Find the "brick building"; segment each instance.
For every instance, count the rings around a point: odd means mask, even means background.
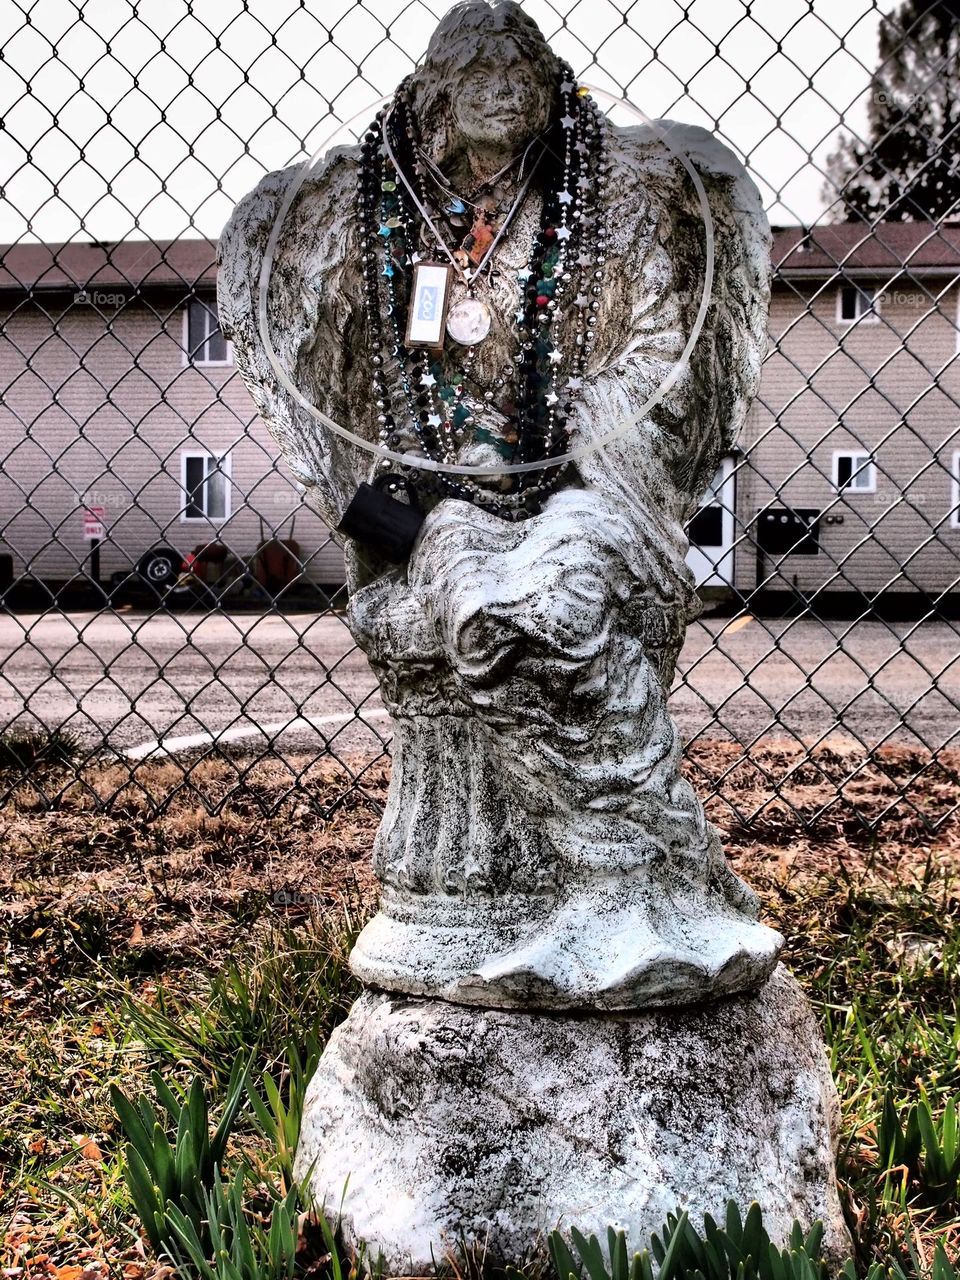
[[[12,556],[14,572],[59,582],[88,569],[90,544],[84,540],[84,509],[103,508],[102,576],[129,571],[151,550],[170,548],[177,557],[212,542],[248,562],[263,539],[295,529],[306,577],[324,585],[342,580],[342,558],[323,523],[307,507],[255,412],[217,327],[214,305],[216,245],[205,240],[21,246],[0,250],[0,310],[5,338],[1,361],[0,550]],[[885,224],[872,233],[857,224],[776,229],[769,351],[759,396],[750,413],[737,455],[724,461],[704,508],[691,524],[691,563],[701,584],[749,595],[758,587],[781,591],[940,594],[960,576],[960,364],[957,359],[960,267],[960,225]]]

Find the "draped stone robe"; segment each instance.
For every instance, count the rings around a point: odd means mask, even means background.
[[[681,745],[665,704],[687,621],[697,612],[682,526],[738,431],[757,384],[767,319],[769,234],[756,191],[734,157],[703,130],[664,123],[705,181],[716,233],[716,281],[706,325],[689,364],[659,407],[619,440],[587,453],[535,518],[512,524],[467,502],[445,499],[430,510],[407,566],[388,567],[354,544],[347,545],[351,630],[373,666],[396,728],[394,774],[373,857],[383,890],[380,912],[363,932],[351,958],[356,974],[379,988],[499,1007],[628,1009],[693,1001],[760,986],[774,967],[782,939],[758,921],[756,898],[727,866],[718,838],[680,767]],[[599,437],[635,412],[676,363],[691,329],[704,284],[705,234],[692,183],[679,162],[648,129],[611,129],[607,261],[594,351],[572,419],[574,447]],[[358,152],[339,149],[300,192],[286,220],[270,285],[271,335],[280,359],[309,400],[368,440],[376,437],[355,207]],[[264,246],[291,171],[271,175],[237,208],[220,244],[219,313],[247,384],[289,463],[335,526],[371,459],[318,425],[278,384],[256,327],[256,298]],[[525,265],[539,221],[538,201],[530,199],[497,250],[495,277],[477,288],[496,313],[491,335],[478,349],[474,372],[484,385],[514,367],[517,271]],[[473,407],[479,422],[493,413],[482,400]]]

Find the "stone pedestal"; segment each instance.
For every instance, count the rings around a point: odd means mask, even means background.
[[[772,1240],[785,1243],[795,1217],[805,1225],[823,1219],[828,1252],[841,1257],[850,1247],[833,1178],[838,1111],[836,1092],[814,1020],[796,981],[780,965],[760,992],[688,1007],[626,1014],[555,1015],[465,1008],[446,1002],[367,992],[334,1034],[308,1090],[297,1166],[330,1216],[340,1211],[348,1240],[366,1243],[371,1263],[381,1252],[387,1274],[428,1274],[447,1251],[485,1242],[489,1260],[519,1261],[556,1225],[605,1235],[607,1224],[626,1229],[630,1248],[643,1248],[670,1211],[683,1206],[698,1224],[706,1211],[721,1219],[731,1196],[743,1208],[758,1200]]]

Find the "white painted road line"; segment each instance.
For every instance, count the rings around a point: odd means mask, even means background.
[[[364,712],[339,713],[320,717],[295,717],[289,720],[263,725],[242,725],[216,732],[204,732],[188,735],[167,737],[161,740],[152,740],[134,747],[122,749],[119,753],[127,759],[138,760],[149,758],[160,758],[206,745],[227,743],[258,736],[276,737],[296,729],[320,730],[335,724],[345,724],[355,719],[362,721],[389,718],[389,713],[384,709],[372,709]]]

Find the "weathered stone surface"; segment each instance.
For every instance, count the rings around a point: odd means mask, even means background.
[[[698,611],[683,531],[720,458],[732,448],[760,379],[769,295],[769,231],[757,190],[733,155],[702,129],[661,121],[701,178],[713,221],[716,274],[702,332],[687,364],[680,360],[699,311],[709,250],[695,184],[654,130],[604,125],[610,173],[596,175],[608,225],[601,284],[588,284],[595,345],[580,335],[586,357],[582,394],[564,414],[576,450],[636,415],[668,376],[670,392],[621,438],[583,454],[534,518],[513,524],[466,502],[434,496],[408,563],[397,567],[348,542],[349,625],[375,670],[397,733],[391,791],[374,852],[383,908],[361,935],[351,963],[371,987],[333,1037],[308,1094],[298,1161],[334,1211],[348,1179],[347,1225],[385,1254],[389,1272],[423,1271],[442,1244],[488,1235],[495,1254],[517,1258],[560,1219],[594,1231],[621,1222],[639,1244],[679,1202],[697,1214],[759,1199],[773,1234],[783,1239],[793,1219],[826,1218],[832,1248],[843,1241],[832,1166],[835,1097],[814,1024],[792,979],[775,967],[782,939],[758,920],[758,900],[727,865],[717,834],[681,770],[681,744],[665,705],[687,623]],[[299,190],[281,230],[267,296],[271,344],[288,377],[315,407],[369,441],[377,438],[371,343],[363,305],[365,248],[357,214],[358,148],[337,148]],[[564,72],[527,13],[507,0],[462,0],[447,12],[408,85],[427,156],[466,191],[503,169],[547,118]],[[370,457],[317,423],[276,374],[257,322],[260,277],[268,240],[296,168],[268,175],[236,209],[220,241],[219,316],[260,413],[332,527],[372,468]],[[536,184],[496,248],[496,270],[474,284],[494,320],[478,349],[462,402],[480,427],[501,427],[521,345],[514,317],[546,193]],[[474,464],[478,441],[464,439],[458,462]]]
[[[683,626],[677,604],[638,593],[637,584],[656,576],[655,557],[628,516],[600,493],[570,489],[557,495],[542,514],[518,527],[461,502],[446,502],[430,513],[406,581],[362,587],[350,601],[351,623],[372,661],[396,724],[395,760],[388,805],[375,847],[375,867],[384,887],[380,912],[359,938],[350,963],[362,979],[377,987],[489,1006],[623,1009],[683,1002],[760,985],[773,968],[781,936],[758,922],[755,896],[731,871],[694,790],[680,774],[681,742],[667,711],[662,664],[670,668]]]
[[[825,1222],[827,1248],[836,1256],[849,1248],[833,1177],[837,1121],[836,1094],[814,1020],[796,982],[781,965],[761,992],[671,1011],[576,1017],[468,1009],[444,1003],[367,992],[333,1036],[309,1089],[297,1167],[302,1174],[315,1162],[311,1183],[318,1200],[335,1213],[342,1202],[347,1235],[382,1253],[390,1274],[421,1274],[458,1242],[487,1242],[490,1257],[514,1261],[526,1255],[540,1232],[559,1225],[603,1233],[608,1223],[626,1228],[630,1245],[639,1248],[679,1204],[697,1221],[705,1211],[721,1217],[730,1196],[744,1207],[758,1200],[773,1239],[785,1242],[793,1220]]]
[[[698,610],[682,530],[720,456],[734,441],[758,381],[769,291],[768,228],[756,189],[732,154],[701,128],[665,123],[704,181],[715,227],[717,259],[712,305],[692,359],[661,406],[626,437],[584,457],[536,518],[514,525],[463,501],[447,499],[432,507],[408,565],[391,568],[350,544],[350,627],[373,664],[395,723],[395,760],[389,802],[373,856],[384,887],[383,910],[360,939],[353,966],[373,986],[496,1007],[633,1008],[696,1000],[756,985],[773,970],[780,936],[758,922],[756,898],[731,871],[694,790],[680,775],[681,745],[664,705],[687,622]],[[695,191],[680,162],[648,129],[610,127],[609,242],[589,377],[572,411],[573,445],[583,444],[633,413],[676,364],[697,312],[704,280],[705,236]],[[271,333],[283,365],[313,402],[366,438],[376,438],[367,333],[359,322],[363,284],[355,205],[357,149],[344,148],[304,187],[288,213],[270,288]],[[237,209],[221,240],[220,316],[260,411],[330,523],[335,525],[370,463],[342,440],[319,429],[276,382],[256,326],[256,298],[264,247],[291,171],[270,175]],[[516,57],[520,29],[543,69],[553,57],[530,20],[512,5],[457,5],[444,20],[412,82],[434,159],[443,167],[462,144],[439,104],[463,100],[456,79],[475,58]],[[475,359],[478,385],[489,385],[515,364],[518,279],[539,224],[539,201],[529,199],[497,250],[497,275],[477,285],[497,320]],[[465,402],[481,424],[499,413],[470,387]]]

